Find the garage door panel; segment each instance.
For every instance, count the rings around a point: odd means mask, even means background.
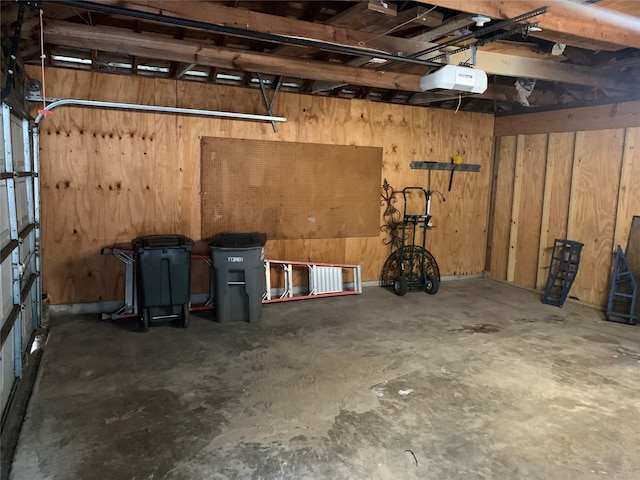
[[[9,207],[8,201],[7,182],[6,180],[0,180],[0,247],[6,246],[10,241]]]
[[[1,387],[2,389],[0,395],[0,411],[4,411],[4,408],[8,400],[15,377],[14,373],[15,369],[14,344],[14,326],[11,331],[0,352],[0,357]]]

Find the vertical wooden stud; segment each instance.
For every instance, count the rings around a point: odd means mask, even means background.
[[[518,135],[516,146],[516,160],[514,178],[513,198],[511,212],[511,223],[508,260],[507,265],[507,281],[513,282],[515,277],[515,272],[517,260],[516,256],[516,252],[518,232],[519,210],[522,185],[522,177],[524,154],[524,135]]]
[[[625,249],[627,243],[631,220],[634,213],[634,208],[636,214],[640,214],[640,208],[637,203],[640,196],[633,191],[633,180],[638,178],[634,176],[634,166],[637,171],[640,166],[638,161],[634,162],[634,154],[638,157],[637,150],[637,141],[640,136],[640,129],[635,129],[627,128],[625,131],[623,150],[622,164],[615,222],[615,227],[613,247],[614,251],[620,244]]]
[[[552,182],[554,177],[555,165],[554,158],[549,156],[549,135],[547,134],[546,162],[542,212],[538,260],[538,267],[536,283],[536,289],[540,289],[544,287],[546,274],[545,256],[544,254],[548,238],[550,215],[551,198],[552,190]]]

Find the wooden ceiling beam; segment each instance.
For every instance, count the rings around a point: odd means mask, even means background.
[[[366,87],[361,87],[360,93],[358,94],[358,98],[361,99],[366,99],[372,91],[373,89],[372,87],[368,87],[364,86]]]
[[[188,71],[192,70],[196,65],[196,63],[178,63],[178,68],[175,75],[175,78],[178,79],[182,78],[185,74]]]
[[[308,93],[312,92],[314,85],[317,82],[313,79],[305,79],[303,83],[303,85],[301,89],[301,93]]]
[[[438,27],[443,23],[443,14],[439,12],[423,7],[416,7],[400,12],[391,8],[396,6],[388,2],[386,9],[380,2],[366,1],[361,1],[351,7],[328,20],[325,24],[373,33],[385,32],[391,29],[397,31],[417,26]]]
[[[416,0],[421,3],[486,15],[495,19],[504,19],[511,18],[543,6],[549,7],[546,13],[533,18],[530,22],[538,22],[543,31],[538,33],[531,32],[530,35],[541,38],[549,38],[548,32],[554,32],[562,35],[564,44],[585,48],[585,39],[595,40],[603,50],[615,50],[627,47],[640,48],[640,18],[604,9],[592,4],[584,4],[567,0],[522,0],[518,1],[494,0],[478,0],[471,2],[462,2],[458,0]]]
[[[98,54],[97,50],[93,49],[91,51],[91,68],[93,71],[97,71],[98,69]]]
[[[478,50],[476,54],[476,67],[484,71],[488,74],[516,78],[530,78],[539,80],[625,91],[639,87],[639,81],[634,77],[621,74],[616,64],[612,63],[610,68],[596,68],[552,61]],[[465,51],[450,56],[450,64],[456,64],[468,61],[470,52]],[[339,82],[319,82],[316,86],[320,91],[334,88],[338,86]],[[361,66],[362,62],[357,59],[347,63],[351,66]],[[402,72],[402,65],[396,70]]]
[[[357,47],[377,48],[389,53],[402,52],[406,55],[435,45],[427,42],[363,32],[255,12],[247,10],[223,6],[218,3],[185,1],[179,2],[157,2],[150,0],[102,0],[102,3],[115,5],[126,8],[143,10],[154,13],[250,29],[255,31],[300,36],[317,40]],[[542,80],[617,89],[627,89],[625,85],[603,72],[595,72],[579,66],[517,57],[512,55],[484,52],[480,49],[478,57],[485,59],[476,65],[488,74],[505,76],[534,78]],[[476,3],[491,5],[501,3],[496,0],[483,0],[464,4],[450,0],[437,0],[434,4],[449,4],[453,8],[475,8]],[[537,5],[541,1],[524,0],[520,2],[503,2],[506,8],[519,11],[513,15],[524,13],[526,4]],[[468,51],[459,55],[467,57],[455,61],[465,61],[468,57]],[[325,75],[317,80],[326,79]]]
[[[388,9],[378,2],[368,1],[362,1],[357,3],[326,21],[325,25],[361,32],[374,33],[383,35],[387,32],[392,31],[397,33],[403,29],[410,28],[420,25],[432,27],[441,25],[443,17],[441,13],[422,7],[416,7],[398,13],[394,4],[388,3]],[[309,49],[290,45],[285,45],[275,49],[274,53],[286,56],[295,56],[309,51]],[[400,51],[410,53],[406,50],[397,50],[389,53]],[[367,59],[362,63],[367,63]]]
[[[611,73],[611,71],[596,71],[592,67],[554,62],[546,60],[516,56],[478,50],[476,54],[476,67],[490,74],[516,78],[527,78],[571,84],[582,85],[626,91],[638,87],[638,80],[633,78],[631,82],[621,80],[623,76]],[[471,52],[465,51],[451,56],[449,61],[454,64],[467,61]]]
[[[445,21],[441,26],[432,29],[424,33],[411,37],[413,40],[425,42],[432,41],[451,34],[457,30],[465,28],[474,23],[471,19],[471,15],[467,13],[463,13]]]
[[[209,69],[209,73],[207,79],[208,82],[212,82],[215,83],[217,79],[217,68],[215,67],[210,67]]]
[[[474,96],[478,98],[490,99],[496,101],[507,101],[520,103],[517,91],[514,85],[493,84],[489,85],[487,90],[482,94]],[[532,107],[557,105],[561,103],[560,99],[556,92],[549,90],[538,89],[534,88],[527,100]]]
[[[406,54],[429,47],[423,42],[397,37],[374,34],[351,29],[282,17],[239,8],[228,7],[214,2],[183,1],[177,2],[160,2],[152,0],[102,0],[95,2],[135,10],[226,26],[240,28],[259,32],[302,37],[347,46],[377,50],[392,54],[399,52]]]
[[[506,101],[520,104],[517,92],[514,85],[506,85],[491,83],[483,94],[468,96],[463,96],[459,98],[475,98],[498,101]],[[410,99],[409,103],[415,105],[424,105],[448,100],[459,99],[458,95],[450,92],[438,92],[436,93],[430,92],[415,93]],[[534,88],[528,100],[532,107],[556,105],[560,103],[557,93]]]
[[[419,75],[379,71],[336,64],[236,50],[193,42],[142,34],[109,27],[95,27],[67,22],[51,21],[45,27],[45,38],[51,43],[84,49],[89,45],[98,50],[180,62],[240,70],[309,78],[344,84],[351,84],[411,91],[419,91]],[[616,90],[628,90],[638,83],[634,78],[631,84],[623,82],[607,71],[595,71],[593,68],[488,52],[478,51],[477,56],[477,67],[490,74],[521,78],[531,78],[580,85],[594,86]],[[469,52],[463,52],[451,57],[451,62],[455,64],[467,59]]]
[[[318,80],[337,81],[341,83],[368,86],[377,88],[420,91],[418,75],[382,72],[314,61],[279,57],[273,55],[241,51],[193,42],[142,34],[105,27],[94,27],[72,23],[51,21],[45,27],[45,35],[49,43],[71,47],[84,48],[89,45],[98,50],[145,57],[237,70],[259,72],[287,76],[311,78]]]

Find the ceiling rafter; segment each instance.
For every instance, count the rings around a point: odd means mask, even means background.
[[[342,83],[371,86],[381,88],[400,88],[404,90],[419,91],[419,75],[380,72],[321,62],[279,57],[267,54],[249,52],[214,46],[188,41],[184,41],[102,27],[93,27],[65,22],[48,22],[44,32],[49,42],[70,47],[82,48],[86,47],[88,40],[94,48],[110,52],[176,61],[192,62],[201,65],[297,77],[303,72],[308,76],[317,80],[330,80],[341,79]]]
[[[471,19],[471,15],[464,13],[465,14],[460,14],[443,22],[441,26],[432,29],[424,33],[416,35],[410,38],[416,41],[428,42],[445,36],[451,34],[457,30],[465,28],[474,23]]]
[[[334,26],[305,21],[247,10],[229,7],[215,3],[190,1],[170,2],[159,2],[151,0],[101,0],[96,3],[169,16],[233,27],[238,27],[258,32],[303,37],[325,42],[353,47],[373,49],[392,54],[399,52],[413,52],[425,48],[425,43],[403,38],[376,34]]]
[[[93,48],[125,54],[159,58],[172,61],[292,76],[300,76],[303,71],[307,77],[337,83],[334,87],[340,84],[350,84],[415,91],[419,91],[419,75],[387,72],[308,60],[242,51],[192,42],[135,33],[107,27],[94,27],[66,22],[50,21],[44,29],[49,42],[70,47],[85,48],[89,39]],[[477,66],[490,74],[532,78],[613,89],[625,90],[634,87],[613,77],[607,71],[595,72],[591,68],[568,64],[549,63],[542,60],[478,51]],[[462,52],[459,58],[453,55],[452,62],[464,61],[468,52]]]
[[[462,2],[458,0],[416,0],[421,3],[486,15],[495,19],[511,18],[528,11],[545,6],[549,7],[545,14],[535,18],[544,31],[535,33],[531,32],[531,36],[556,41],[558,34],[562,36],[562,43],[584,48],[586,44],[594,45],[594,49],[617,50],[627,47],[640,48],[640,18],[601,8],[595,5],[564,0],[523,0],[517,1],[489,0],[478,0],[471,2]]]
[[[477,48],[474,65],[492,77],[487,92],[464,99],[459,108],[484,111],[517,110],[521,108],[514,83],[518,77],[539,80],[529,100],[532,106],[565,106],[571,103],[634,97],[640,85],[640,45],[640,17],[640,1],[599,0],[596,7],[586,6],[588,12],[613,11],[625,13],[633,22],[612,28],[611,17],[585,18],[583,0],[476,0],[464,3],[451,0],[422,0],[384,4],[378,0],[342,1],[248,2],[131,0],[63,1],[44,2],[46,51],[57,56],[54,65],[85,69],[108,64],[111,72],[215,82],[252,87],[251,72],[301,79],[290,88],[298,92],[379,101],[457,108],[458,91],[421,92],[418,79],[437,67],[431,58],[446,52],[433,42],[454,38],[460,29],[476,31],[471,14],[481,13],[500,21],[547,4],[550,11],[533,19],[544,27],[543,32],[518,35]],[[40,63],[39,24],[35,9],[24,21],[20,53],[24,63]],[[438,61],[454,64],[468,62],[472,52],[449,53],[457,48],[448,46],[449,56]],[[434,52],[422,56],[422,64],[388,61],[434,47]],[[3,33],[7,35],[14,29],[5,13],[15,10],[15,1],[3,1]],[[557,43],[569,45],[558,54]],[[581,15],[565,13],[581,8]]]

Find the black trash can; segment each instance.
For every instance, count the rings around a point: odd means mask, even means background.
[[[184,328],[188,326],[190,294],[191,256],[193,241],[186,237],[179,235],[154,235],[136,238],[133,242],[136,254],[136,279],[139,311],[141,315],[143,331],[147,331],[153,320],[177,320]]]
[[[209,243],[213,262],[213,270],[211,290],[214,294],[215,311],[216,321],[223,323],[234,321],[258,322],[261,316],[262,308],[262,301],[266,288],[264,261],[264,248],[267,238],[266,233],[250,232],[248,233],[221,233],[212,238]]]

